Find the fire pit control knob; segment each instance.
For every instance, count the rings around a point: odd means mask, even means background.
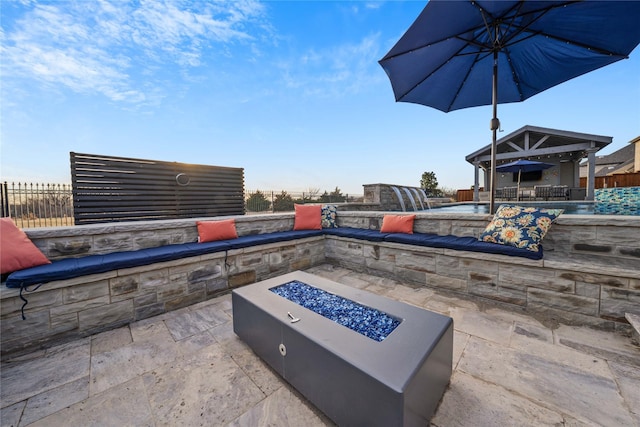
[[[299,321],[300,321],[300,319],[295,317],[296,316],[294,316],[289,312],[287,312],[288,317],[291,319],[291,323],[295,323]]]
[[[279,346],[279,350],[282,356],[286,356],[286,349],[285,345],[281,343]]]

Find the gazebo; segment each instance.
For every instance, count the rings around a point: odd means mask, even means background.
[[[529,183],[539,185],[545,185],[566,186],[573,199],[593,200],[595,183],[595,153],[605,147],[613,141],[612,137],[545,128],[527,125],[497,140],[496,151],[496,166],[520,159],[534,160],[557,165],[544,173],[530,177]],[[465,157],[466,161],[474,165],[474,201],[480,201],[480,170],[484,170],[484,189],[490,189],[491,143]],[[586,157],[589,163],[586,193],[580,190],[580,162]],[[512,174],[498,173],[496,177],[496,189],[514,184]]]

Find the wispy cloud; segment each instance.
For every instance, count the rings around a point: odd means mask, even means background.
[[[229,55],[228,44],[246,43],[251,46],[251,41],[268,26],[263,22],[264,5],[253,0],[235,1],[196,2],[172,0],[142,0],[138,2],[100,0],[95,1],[40,3],[23,2],[12,4],[10,14],[4,11],[2,34],[3,77],[11,82],[29,78],[50,87],[63,86],[77,93],[100,94],[113,101],[135,104],[153,103],[160,93],[161,81],[166,79],[166,65],[176,66],[179,73],[202,64],[203,55]]]
[[[308,95],[327,96],[333,97],[347,95],[359,92],[364,88],[383,80],[383,75],[378,71],[377,61],[380,54],[380,35],[376,33],[363,38],[357,43],[349,43],[320,50],[312,49],[303,54],[299,58],[289,62],[280,64],[284,77],[285,84],[290,88],[296,88]]]

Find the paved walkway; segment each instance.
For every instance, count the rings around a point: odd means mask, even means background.
[[[233,333],[231,298],[226,296],[30,355],[1,364],[1,426],[332,426],[331,422],[269,368]],[[529,316],[449,297],[425,288],[418,289],[390,280],[323,265],[308,271],[345,284],[364,289],[451,316],[454,320],[454,372],[449,386],[432,421],[431,426],[640,426],[640,350],[627,338],[614,334],[563,325],[548,327]]]

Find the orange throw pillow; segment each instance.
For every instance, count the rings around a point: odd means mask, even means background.
[[[198,231],[199,241],[201,243],[220,240],[234,239],[238,237],[234,219],[228,219],[230,220],[208,221],[196,221]]]
[[[5,274],[31,267],[51,263],[44,254],[38,249],[24,232],[16,226],[11,218],[0,218],[0,274]]]
[[[321,220],[321,205],[303,205],[295,204],[294,230],[318,230],[322,229]]]
[[[384,215],[383,220],[382,226],[380,231],[386,233],[402,233],[413,234],[413,226],[416,215]]]

